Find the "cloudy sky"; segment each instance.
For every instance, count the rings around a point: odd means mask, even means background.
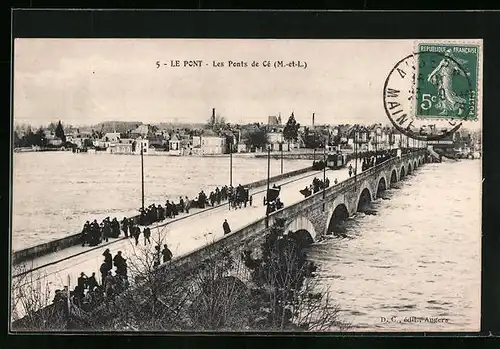
[[[280,113],[285,120],[293,111],[300,124],[310,124],[313,111],[317,123],[341,123],[388,122],[382,103],[382,92],[384,81],[392,67],[401,59],[413,51],[413,40],[194,40],[178,39],[16,39],[14,47],[14,122],[40,125],[59,120],[74,125],[92,124],[109,120],[155,122],[204,122],[210,117],[212,108],[216,108],[217,113],[233,123],[266,122],[268,116]],[[227,67],[228,60],[239,62],[290,60],[307,62],[307,69],[293,68]],[[184,60],[203,60],[203,67],[182,67]],[[181,61],[181,67],[155,66],[158,59],[161,64],[176,60]],[[225,67],[213,67],[213,61],[225,62]]]

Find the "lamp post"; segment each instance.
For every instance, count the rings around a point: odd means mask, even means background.
[[[230,150],[230,185],[232,188],[232,156],[233,150],[233,146],[231,143]]]
[[[141,174],[142,200],[142,209],[141,216],[143,215],[144,209],[144,174],[143,155],[143,144],[141,141],[141,148],[140,152],[141,158]]]
[[[326,179],[326,146],[327,148],[326,142],[326,138],[325,140],[323,156],[323,200],[325,199],[326,191],[326,185],[325,187]]]
[[[269,146],[268,147],[268,159],[267,178],[267,182],[266,201],[266,229],[269,225],[269,197],[270,177],[270,152],[271,150]]]
[[[376,143],[377,149],[376,147],[376,152],[378,152],[378,145],[379,141],[379,136],[381,136],[382,131],[382,129],[379,125],[376,129]],[[380,139],[381,138],[383,137],[380,137]]]
[[[358,135],[359,137],[358,130],[358,125],[356,125],[355,130],[354,144],[355,152],[355,171],[354,169],[355,182],[356,184],[357,178],[357,161],[358,163],[357,155],[357,151]]]
[[[283,174],[283,142],[280,143],[281,159],[281,174]]]

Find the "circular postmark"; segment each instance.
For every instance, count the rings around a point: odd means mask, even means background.
[[[462,126],[462,121],[475,119],[476,113],[476,91],[471,82],[471,72],[466,70],[461,63],[461,59],[453,56],[451,49],[444,52],[420,52],[411,54],[398,61],[388,75],[384,84],[383,101],[385,112],[394,127],[400,132],[411,138],[422,140],[437,140],[449,137]]]

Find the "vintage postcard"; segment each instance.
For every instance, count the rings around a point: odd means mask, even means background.
[[[481,290],[482,40],[322,40],[242,39],[14,39],[12,140],[11,303],[11,331],[30,331],[295,332],[474,332],[480,330]]]

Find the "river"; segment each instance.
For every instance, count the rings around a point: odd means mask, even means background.
[[[108,216],[120,218],[138,214],[138,209],[141,205],[141,175],[140,156],[134,155],[92,154],[86,153],[75,154],[70,152],[31,152],[29,153],[14,153],[13,163],[12,228],[12,249],[17,250],[67,236],[81,231],[85,221],[95,219],[99,221]],[[178,201],[180,195],[195,198],[202,188],[207,194],[216,187],[229,184],[230,160],[228,156],[218,157],[182,157],[154,155],[144,156],[145,207],[153,203],[163,205],[167,199]],[[267,159],[245,158],[233,156],[233,185],[249,183],[267,178]],[[290,160],[284,159],[284,173],[313,165],[310,160]],[[271,159],[270,176],[279,175],[281,170],[281,160]]]
[[[349,238],[328,238],[309,247],[309,258],[319,264],[319,282],[322,287],[329,287],[331,296],[340,306],[342,319],[350,321],[354,331],[479,331],[480,321],[481,243],[481,160],[465,160],[458,162],[444,162],[440,164],[425,164],[403,181],[398,183],[398,187],[384,192],[384,199],[379,199],[372,203],[375,214],[367,215],[359,213],[343,224]],[[448,322],[432,323],[422,319],[415,323],[417,317],[432,318],[448,319]]]

